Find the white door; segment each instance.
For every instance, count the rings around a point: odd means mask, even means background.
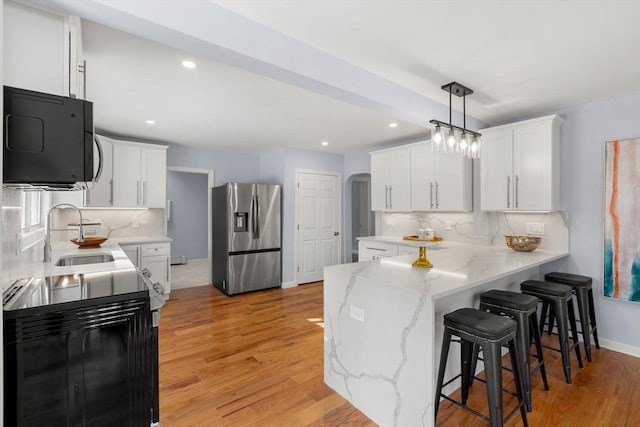
[[[105,137],[98,136],[101,145],[103,158],[102,171],[98,182],[94,183],[93,188],[87,190],[86,199],[86,206],[107,207],[113,206],[113,141]],[[94,153],[97,149],[94,144]]]
[[[140,198],[141,190],[140,168],[141,166],[141,149],[137,146],[122,144],[114,144],[113,151],[113,206],[133,207],[142,205]]]
[[[166,151],[164,148],[160,149],[148,149],[146,148],[142,150],[142,161],[141,165],[142,171],[142,205],[151,208],[164,208],[166,203]]]
[[[544,122],[514,128],[513,132],[514,138],[514,190],[515,208],[521,210],[552,210],[551,196],[552,192],[552,151],[552,131],[548,123]]]
[[[514,185],[513,180],[513,133],[512,128],[506,128],[483,133],[483,137],[481,149],[481,211],[498,211],[511,210],[515,209],[513,189]]]
[[[296,216],[297,220],[296,280],[298,284],[323,280],[323,267],[340,263],[341,255],[341,209],[340,176],[335,174],[297,172]]]
[[[388,152],[371,155],[371,202],[372,210],[377,211],[381,211],[389,209],[388,194],[389,174],[388,176],[389,160]]]
[[[389,209],[399,211],[411,210],[411,195],[410,150],[407,148],[402,148],[389,151]]]
[[[411,164],[410,168],[411,178],[411,210],[427,211],[435,209],[435,184],[433,174],[433,158],[434,154],[428,146],[425,144],[417,146],[411,148],[410,153]]]

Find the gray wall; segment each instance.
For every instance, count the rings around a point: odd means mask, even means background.
[[[246,182],[244,183],[256,182],[259,178],[260,162],[260,158],[258,154],[254,154],[234,152],[172,145],[169,148],[167,154],[167,166],[178,166],[195,168],[214,169],[214,185],[221,185],[227,182]]]
[[[167,176],[167,196],[171,203],[171,218],[167,225],[168,236],[172,238],[171,251],[171,256],[186,256],[190,259],[206,259],[208,255],[208,238],[207,234],[208,226],[208,178],[206,174],[168,171]]]
[[[607,298],[603,297],[603,253],[604,219],[603,215],[604,175],[604,146],[606,141],[636,138],[640,137],[640,93],[631,96],[594,102],[573,110],[561,113],[565,119],[562,129],[562,208],[570,213],[570,256],[545,268],[544,272],[559,270],[581,274],[593,277],[593,286],[598,324],[598,331],[603,343],[610,340],[627,346],[626,351],[640,356],[640,336],[637,326],[640,315],[640,304]],[[614,348],[622,349],[614,344]]]

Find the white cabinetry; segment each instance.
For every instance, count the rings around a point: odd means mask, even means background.
[[[131,244],[127,245],[123,244],[120,244],[121,249],[123,250],[129,259],[134,265],[136,267],[140,266],[140,244]]]
[[[164,208],[166,201],[166,147],[147,144],[127,143],[119,142],[113,145],[113,206],[134,207]]]
[[[400,211],[411,209],[410,198],[411,179],[410,172],[410,153],[409,148],[403,147],[377,152],[371,154],[371,190],[372,210],[387,210]]]
[[[102,151],[102,169],[99,181],[94,183],[92,188],[86,191],[85,206],[106,207],[113,206],[113,140],[106,137],[95,135],[101,145]],[[96,145],[93,150],[97,150]]]
[[[559,116],[554,115],[482,130],[483,138],[481,160],[481,210],[486,211],[555,211],[559,209],[560,201],[560,126],[564,120]]]
[[[170,243],[145,243],[141,244],[120,244],[121,249],[125,252],[127,256],[135,266],[144,269],[148,269],[151,274],[151,281],[154,283],[158,282],[164,287],[165,293],[169,293],[171,289],[170,284]]]
[[[81,72],[78,67],[82,62],[82,48],[79,18],[62,16],[5,0],[3,7],[3,84],[20,88],[64,96],[83,97],[84,93],[79,92],[84,86],[84,76],[77,75]]]
[[[472,161],[451,153],[433,152],[429,144],[425,143],[412,146],[410,150],[411,163],[410,167],[411,179],[411,209],[421,211],[472,211]]]
[[[155,283],[158,282],[163,286],[167,295],[170,291],[170,243],[149,243],[140,245],[140,268],[147,268],[151,273],[151,281]]]
[[[398,245],[393,243],[381,242],[375,242],[364,240],[360,240],[358,248],[358,261],[360,262],[364,261],[377,260],[381,258],[394,256],[398,256]]]

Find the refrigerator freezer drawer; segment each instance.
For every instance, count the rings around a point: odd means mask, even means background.
[[[225,291],[229,295],[263,289],[281,286],[281,251],[276,251],[258,252],[242,254],[230,255],[228,261],[228,280]]]

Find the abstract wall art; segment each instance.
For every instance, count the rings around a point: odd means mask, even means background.
[[[608,297],[630,301],[640,302],[640,139],[608,141],[605,147],[605,200],[604,215],[605,219],[604,230],[604,295]]]

